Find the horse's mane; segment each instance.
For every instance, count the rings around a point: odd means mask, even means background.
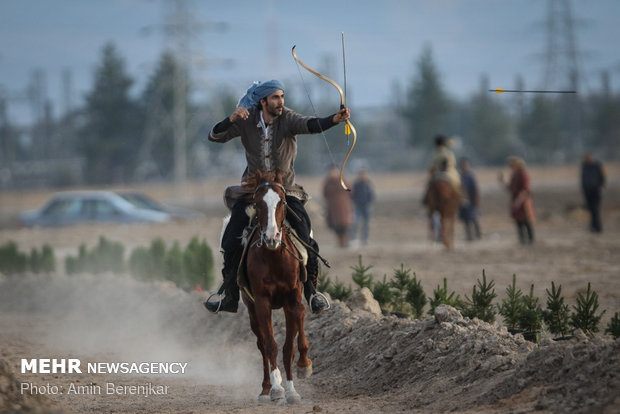
[[[277,183],[282,184],[282,174],[279,169],[274,172],[272,171],[264,172],[258,170],[251,174],[247,176],[244,180],[243,187],[245,188],[254,189],[263,183],[272,181]]]

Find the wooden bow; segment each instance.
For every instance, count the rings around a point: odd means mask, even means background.
[[[292,54],[294,58],[300,65],[313,74],[322,79],[326,81],[335,87],[338,91],[340,95],[341,102],[340,103],[340,109],[344,109],[345,107],[344,103],[345,99],[343,91],[341,87],[334,81],[311,68],[301,61],[297,56],[295,50],[296,45],[292,47]],[[348,119],[345,123],[345,130],[347,135],[349,135],[349,131],[353,134],[353,138],[352,143],[349,149],[341,166],[340,171],[340,183],[343,188],[347,191],[351,191],[346,185],[343,178],[344,170],[345,166],[352,151],[356,143],[357,137],[356,129]]]

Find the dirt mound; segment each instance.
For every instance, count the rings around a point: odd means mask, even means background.
[[[320,315],[307,315],[306,324],[314,370],[313,377],[298,382],[314,396],[314,401],[351,401],[361,397],[380,402],[380,412],[401,411],[405,408],[419,412],[504,412],[508,410],[519,412],[618,412],[620,405],[620,341],[601,338],[589,339],[582,335],[568,341],[547,341],[538,346],[524,340],[521,335],[513,336],[500,326],[465,318],[454,308],[439,306],[434,317],[414,320],[379,315],[373,299],[361,292],[347,304],[334,300],[330,310]],[[0,310],[16,315],[45,315],[54,319],[54,335],[44,335],[45,344],[65,349],[80,343],[79,352],[86,355],[102,353],[136,359],[135,347],[141,356],[182,359],[190,363],[191,374],[206,384],[241,383],[245,387],[240,393],[251,396],[258,390],[261,362],[243,305],[238,314],[210,315],[202,307],[200,294],[188,293],[169,285],[150,284],[112,275],[94,277],[85,275],[69,278],[27,278],[0,280]],[[14,392],[16,381],[1,363],[2,398],[24,410],[39,403],[39,399],[21,403]],[[282,347],[285,325],[282,311],[274,311],[274,329],[278,342]],[[35,333],[41,327],[31,326]]]
[[[345,304],[335,300],[330,310],[318,316],[309,315],[306,326],[315,370],[311,382],[323,385],[324,392],[335,397],[373,396],[386,398],[394,409],[408,407],[435,412],[478,410],[483,407],[490,411],[519,407],[527,411],[586,413],[591,412],[617,412],[620,408],[620,341],[606,338],[588,338],[581,334],[568,341],[544,341],[539,346],[527,341],[520,335],[512,335],[503,327],[465,318],[455,309],[448,306],[438,306],[435,316],[420,320],[402,319],[392,316],[380,316],[368,309],[374,307],[358,297]],[[279,343],[283,342],[284,323],[277,313],[275,323]]]
[[[535,409],[545,409],[550,411],[611,413],[620,411],[620,340],[613,341],[596,338],[590,340],[583,335],[570,341],[548,341],[533,350],[509,378],[491,389],[486,396],[492,401],[496,398],[508,399],[515,395],[526,394],[531,398],[535,395]]]
[[[434,317],[418,320],[399,319],[395,317],[378,317],[372,313],[351,308],[337,301],[328,313],[311,319],[308,325],[311,347],[311,356],[316,360],[316,380],[328,382],[327,392],[346,396],[390,394],[394,406],[441,411],[462,411],[488,406],[501,408],[507,401],[512,400],[511,405],[523,405],[533,410],[548,410],[554,412],[604,412],[620,409],[620,341],[598,339],[588,340],[584,335],[569,341],[558,342],[548,341],[538,346],[524,340],[521,335],[513,336],[503,328],[480,321],[463,318],[456,309],[441,306]],[[519,396],[527,396],[520,402]]]
[[[0,413],[19,413],[48,414],[57,414],[61,412],[45,397],[21,392],[21,382],[16,379],[8,363],[4,360],[0,358]]]

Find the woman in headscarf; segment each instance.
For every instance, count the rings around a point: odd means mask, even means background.
[[[515,156],[511,156],[506,160],[511,172],[510,180],[507,184],[504,180],[503,174],[500,172],[498,179],[511,195],[510,213],[516,224],[520,243],[523,244],[532,244],[534,240],[534,230],[533,225],[535,218],[529,176],[525,168],[525,163],[522,158]]]
[[[338,240],[339,247],[348,247],[348,235],[349,229],[352,224],[352,209],[353,209],[350,192],[346,191],[340,184],[339,171],[337,167],[331,166],[323,186],[323,193],[326,203],[326,217],[328,227],[336,233]]]

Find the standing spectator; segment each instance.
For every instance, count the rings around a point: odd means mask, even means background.
[[[523,244],[532,244],[534,240],[534,231],[533,227],[534,217],[534,213],[529,176],[525,169],[525,163],[523,159],[511,155],[508,159],[508,165],[511,170],[511,176],[509,182],[506,184],[502,173],[500,172],[498,178],[501,184],[505,186],[511,196],[510,212],[517,226],[519,241]]]
[[[459,218],[463,221],[465,228],[467,241],[481,238],[481,233],[478,219],[479,197],[479,191],[476,178],[470,167],[468,158],[461,158],[459,162],[459,169],[461,181],[463,198],[459,210]]]
[[[581,183],[582,189],[588,210],[591,216],[590,227],[590,232],[599,233],[602,231],[602,226],[600,214],[602,191],[605,185],[605,175],[603,167],[601,163],[594,159],[590,153],[584,153],[581,169]]]
[[[328,227],[336,233],[340,247],[348,247],[348,232],[352,222],[351,214],[352,206],[350,193],[343,188],[340,183],[338,167],[332,166],[329,170],[328,175],[324,183],[323,190],[323,194],[326,201],[326,215]]]
[[[371,205],[375,198],[374,190],[366,170],[363,169],[359,171],[358,176],[353,186],[352,194],[352,198],[355,209],[355,218],[350,235],[351,240],[355,240],[357,235],[358,229],[360,230],[360,241],[362,245],[366,245],[368,241],[369,231],[369,223],[371,212]]]

